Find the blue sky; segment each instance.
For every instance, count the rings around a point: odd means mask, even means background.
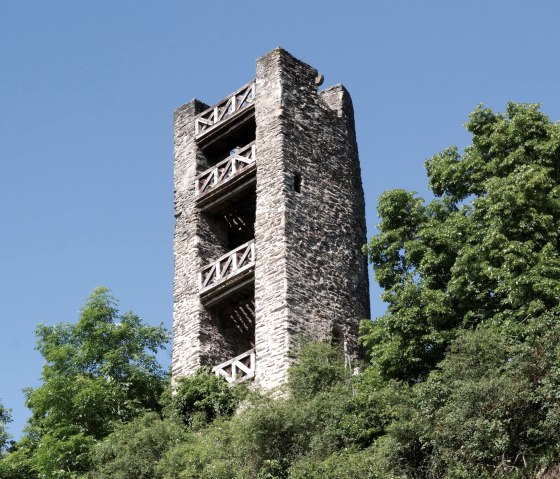
[[[555,0],[438,0],[378,1],[290,0],[282,1],[92,0],[0,0],[0,400],[14,411],[12,433],[18,437],[27,417],[22,388],[37,385],[43,360],[34,349],[36,324],[77,320],[79,309],[95,285],[106,284],[120,300],[121,310],[132,309],[149,323],[172,325],[173,234],[172,111],[194,97],[212,104],[254,77],[255,58],[280,45],[325,74],[325,86],[344,82],[353,97],[366,198],[369,236],[376,230],[376,198],[387,189],[404,187],[428,196],[423,161],[451,144],[466,145],[470,139],[462,125],[478,103],[503,111],[507,101],[538,102],[553,120],[560,119],[559,2]],[[372,286],[373,316],[383,311],[378,289]],[[161,355],[162,363],[169,365],[169,350]]]

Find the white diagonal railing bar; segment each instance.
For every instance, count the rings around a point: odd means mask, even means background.
[[[235,149],[233,154],[220,162],[213,167],[206,170],[197,176],[195,180],[195,195],[198,196],[208,192],[215,188],[215,187],[224,183],[251,164],[256,161],[256,150],[255,143],[253,142],[244,147]]]
[[[252,103],[255,97],[255,81],[253,80],[225,99],[195,117],[195,135],[198,136],[208,131],[211,127]]]
[[[204,267],[199,274],[199,287],[201,292],[205,291],[225,280],[230,278],[239,273],[246,270],[255,264],[255,242],[252,240],[244,244],[229,252],[210,264]]]
[[[216,375],[225,377],[226,381],[229,383],[240,381],[254,377],[255,373],[255,369],[256,357],[254,349],[252,349],[232,359],[215,366],[212,370]]]

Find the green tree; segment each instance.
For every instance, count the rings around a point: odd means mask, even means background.
[[[500,324],[484,323],[474,330],[462,330],[452,343],[444,360],[429,375],[427,380],[402,392],[409,399],[387,428],[388,434],[381,439],[393,445],[391,451],[385,451],[385,467],[387,471],[407,477],[453,479],[555,477],[550,471],[557,471],[560,455],[560,323],[555,315],[546,315],[522,338],[514,334],[505,334]],[[544,475],[549,470],[550,476]]]
[[[90,296],[81,310],[78,322],[74,324],[62,323],[52,327],[41,324],[37,330],[38,348],[45,360],[42,375],[43,385],[27,392],[27,405],[33,412],[26,431],[26,440],[32,444],[31,461],[40,478],[78,478],[89,466],[91,449],[96,441],[108,435],[117,424],[130,420],[144,410],[156,410],[160,408],[158,400],[166,384],[164,373],[153,354],[168,342],[168,334],[162,326],[156,327],[144,325],[139,317],[131,312],[120,314],[116,306],[116,301],[107,288],[99,286]]]
[[[7,431],[6,427],[8,423],[12,421],[10,410],[8,409],[0,403],[0,459],[3,455],[10,438],[10,436]]]
[[[444,356],[447,347],[460,329],[475,327],[482,322],[493,321],[522,328],[527,320],[536,320],[544,314],[558,309],[560,297],[560,124],[551,122],[536,106],[510,103],[504,115],[480,106],[472,113],[466,127],[472,134],[472,142],[461,155],[456,147],[450,147],[426,162],[429,184],[436,198],[427,204],[413,193],[402,190],[387,191],[379,200],[380,231],[365,248],[374,267],[377,280],[384,290],[383,298],[388,304],[387,313],[372,322],[363,322],[361,331],[363,342],[383,377],[403,380],[413,383],[424,378]]]
[[[7,453],[2,457],[0,457],[0,479],[38,479],[38,476],[34,468],[33,461],[32,462],[34,446],[28,437],[25,437],[16,443],[12,443]]]
[[[480,106],[472,113],[466,127],[472,134],[472,143],[460,155],[456,147],[448,148],[425,163],[434,199],[427,204],[414,193],[403,190],[388,191],[379,199],[380,230],[366,248],[389,308],[384,316],[361,325],[362,341],[371,354],[372,364],[366,372],[382,379],[375,387],[394,390],[392,405],[385,403],[385,434],[381,434],[372,447],[386,474],[427,479],[556,477],[559,462],[560,400],[559,350],[560,318],[560,124],[551,122],[535,105],[510,104],[502,115]]]
[[[334,453],[321,460],[311,457],[307,457],[293,466],[289,472],[288,479],[398,479],[407,479],[406,476],[388,472],[384,469],[385,465],[385,458],[380,459],[375,450],[367,449],[362,451],[342,450]],[[273,477],[270,479],[277,479]]]
[[[327,390],[332,386],[341,382],[347,377],[349,373],[344,364],[343,352],[340,348],[332,346],[326,343],[317,341],[318,342],[302,342],[295,352],[297,359],[295,363],[289,368],[288,386],[290,391],[295,397],[305,399],[310,399],[318,393]]]

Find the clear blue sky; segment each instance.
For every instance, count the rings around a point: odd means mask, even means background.
[[[122,310],[132,309],[150,323],[171,326],[173,265],[172,115],[175,108],[195,97],[212,104],[254,77],[254,59],[279,45],[325,74],[325,86],[343,82],[353,97],[366,196],[369,234],[375,232],[377,197],[386,189],[402,187],[427,195],[424,161],[450,144],[467,145],[469,138],[462,126],[478,102],[503,111],[507,101],[540,102],[551,119],[560,120],[560,27],[560,1],[481,0],[337,1],[321,0],[261,1],[26,0],[0,0],[0,400],[13,410],[15,420],[10,430],[18,437],[27,417],[22,388],[37,385],[43,360],[34,349],[36,324],[76,320],[80,306],[96,285],[107,284],[120,299]],[[374,315],[383,311],[378,289],[371,287]],[[167,367],[171,356],[169,350],[160,357]]]

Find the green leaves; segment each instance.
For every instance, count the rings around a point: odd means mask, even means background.
[[[206,425],[221,416],[229,416],[234,412],[242,396],[243,384],[234,388],[229,386],[223,377],[219,377],[207,369],[201,367],[195,376],[179,378],[176,393],[171,401],[174,410],[187,426],[198,428]]]
[[[341,349],[322,342],[310,342],[300,344],[295,353],[297,356],[297,361],[292,366],[289,371],[288,386],[291,392],[296,398],[311,399],[317,394],[341,382],[348,376],[348,372],[345,368],[343,354]]]
[[[92,467],[87,477],[94,479],[135,479],[162,478],[163,474],[158,469],[158,465],[167,451],[175,446],[188,440],[188,434],[181,424],[169,418],[162,419],[157,413],[148,412],[127,423],[123,424],[102,441],[96,444],[91,453]]]
[[[93,292],[82,309],[77,324],[61,323],[55,326],[40,325],[37,329],[38,343],[37,348],[45,359],[42,375],[43,384],[36,389],[28,391],[27,406],[33,411],[26,433],[31,440],[30,457],[34,469],[43,477],[72,478],[88,469],[90,462],[90,449],[96,441],[108,435],[117,424],[130,420],[145,410],[160,410],[159,398],[165,386],[165,375],[153,354],[167,342],[168,334],[163,328],[144,325],[139,317],[130,312],[120,315],[116,301],[107,288],[100,287]]]
[[[470,116],[467,128],[472,134],[472,142],[461,155],[454,146],[426,161],[430,187],[436,198],[428,204],[413,194],[397,190],[383,194],[378,211],[381,218],[379,232],[366,248],[388,304],[386,315],[361,324],[362,343],[372,356],[371,370],[389,386],[391,378],[404,381],[410,386],[396,394],[393,418],[385,426],[386,435],[376,441],[375,450],[382,453],[381,461],[386,461],[386,470],[403,476],[424,478],[539,477],[559,463],[560,453],[558,447],[560,383],[558,373],[560,298],[559,232],[560,228],[560,124],[553,123],[539,111],[538,105],[509,104],[503,115],[480,106]],[[393,445],[392,451],[383,450],[384,443]]]
[[[380,384],[379,378],[371,374],[355,377],[345,371],[343,358],[338,349],[324,343],[308,343],[301,347],[290,377],[289,388],[291,393],[275,398],[253,394],[249,395],[237,412],[229,418],[222,415],[202,428],[187,428],[188,434],[183,441],[166,451],[158,461],[157,473],[150,477],[208,479],[281,479],[311,477],[311,471],[334,464],[330,456],[344,450],[341,459],[347,465],[334,469],[340,474],[347,468],[357,473],[374,469],[373,462],[357,451],[368,446],[381,432],[388,418],[384,416],[386,405],[392,404],[395,395],[391,389],[375,392],[371,386]],[[221,402],[221,380],[201,373],[186,380],[179,387],[175,401],[180,404],[189,399],[189,414],[193,414],[193,405],[199,412],[216,411],[215,405]],[[353,458],[362,462],[352,468]],[[329,477],[350,477],[346,475],[337,475],[333,472]]]
[[[0,403],[0,458],[3,456],[4,450],[9,440],[10,436],[6,430],[6,426],[11,420],[11,414],[10,410],[5,407]]]
[[[461,155],[455,147],[448,148],[426,162],[430,186],[437,198],[428,204],[413,194],[399,189],[384,193],[379,200],[380,229],[365,249],[374,267],[377,280],[384,289],[383,298],[388,304],[387,313],[372,324],[362,325],[362,341],[386,378],[404,379],[413,382],[423,379],[442,357],[458,328],[471,328],[487,320],[518,321],[538,317],[560,303],[559,247],[560,215],[559,191],[560,175],[560,125],[552,123],[536,106],[510,103],[504,115],[480,106],[472,113],[466,126],[473,135],[472,143]]]
[[[529,337],[524,343],[505,335],[498,325],[480,327],[475,331],[463,332],[453,344],[450,353],[426,382],[416,388],[417,405],[424,443],[432,448],[432,467],[445,466],[445,470],[463,469],[471,471],[479,470],[482,477],[490,477],[494,471],[500,470],[504,476],[511,472],[549,467],[552,456],[558,458],[559,451],[556,446],[559,437],[558,404],[548,401],[549,395],[557,397],[560,390],[559,377],[554,366],[559,359],[558,337],[559,327],[557,321],[548,322],[547,333]],[[519,473],[524,478],[527,473]]]
[[[95,289],[80,312],[80,320],[75,324],[61,323],[52,327],[41,325],[37,328],[38,344],[37,348],[45,358],[48,367],[68,375],[77,374],[87,374],[93,377],[102,377],[117,381],[137,373],[162,375],[156,360],[149,352],[155,353],[169,338],[168,333],[161,327],[143,325],[141,319],[131,311],[120,315],[116,307],[116,300],[104,286]]]

